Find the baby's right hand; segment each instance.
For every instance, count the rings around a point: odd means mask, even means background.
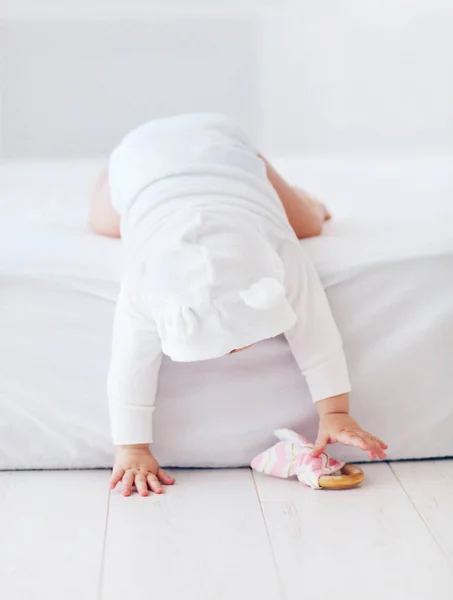
[[[148,496],[150,490],[157,494],[162,494],[163,490],[161,484],[170,485],[174,484],[175,480],[163,471],[159,466],[156,460],[151,453],[148,445],[133,445],[129,446],[117,446],[117,448],[113,470],[109,483],[111,489],[114,489],[119,482],[122,481],[122,496],[130,496],[132,492],[132,488],[134,484],[138,492],[141,496]]]

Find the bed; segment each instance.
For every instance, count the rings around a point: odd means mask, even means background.
[[[327,199],[335,215],[322,237],[303,242],[319,271],[344,340],[353,385],[352,404],[355,417],[389,444],[390,459],[453,457],[453,161],[451,157],[435,159],[391,160],[282,160],[275,163],[288,178]],[[3,163],[0,169],[0,469],[89,468],[110,467],[112,460],[105,386],[113,311],[118,290],[121,260],[121,242],[93,236],[86,228],[87,189],[99,166],[98,160],[61,163]],[[303,380],[282,337],[260,343],[248,351],[206,363],[176,364],[164,360],[155,415],[155,453],[163,465],[186,467],[246,466],[254,455],[273,442],[273,429],[283,426],[298,429],[313,439],[316,429],[316,414]],[[344,460],[367,459],[352,449],[336,448],[335,453]]]

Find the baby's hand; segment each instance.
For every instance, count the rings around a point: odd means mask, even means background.
[[[368,456],[373,460],[378,458],[385,459],[386,455],[385,451],[388,447],[384,442],[375,436],[368,432],[363,430],[353,418],[347,413],[328,413],[320,417],[320,422],[318,435],[312,455],[316,457],[320,456],[325,449],[326,445],[338,442],[348,446],[354,446],[368,453]]]
[[[134,445],[130,446],[118,446],[113,469],[109,484],[111,489],[114,489],[119,482],[122,481],[122,496],[130,496],[132,492],[132,488],[134,484],[138,492],[141,496],[148,496],[150,490],[157,494],[162,494],[163,490],[161,484],[170,485],[174,484],[175,480],[163,471],[159,466],[156,460],[151,453],[148,445]]]

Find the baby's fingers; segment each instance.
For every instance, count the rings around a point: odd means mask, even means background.
[[[386,454],[384,450],[387,447],[382,441],[368,433],[365,433],[361,435],[365,441],[368,445],[369,456],[373,459],[377,458],[384,459],[386,458]]]
[[[384,450],[388,449],[388,445],[384,443],[381,439],[375,436],[372,436],[377,442],[382,449]]]
[[[134,483],[134,472],[131,470],[127,470],[122,480],[122,492],[123,496],[130,496],[132,492],[132,487]]]
[[[329,436],[325,434],[320,434],[317,439],[314,445],[314,447],[311,453],[312,457],[319,457],[324,451],[329,441]]]
[[[109,482],[109,488],[113,490],[123,477],[125,472],[122,468],[117,467],[115,468],[114,468],[111,476]]]
[[[138,493],[142,496],[147,496],[149,495],[148,490],[147,479],[145,475],[143,474],[137,474],[135,477],[135,485]]]
[[[154,493],[158,494],[162,494],[163,490],[159,481],[156,475],[150,473],[147,477],[148,484],[150,488]]]
[[[157,476],[160,482],[166,485],[172,485],[175,483],[175,479],[166,473],[163,469],[159,468],[157,472]]]
[[[343,444],[349,446],[353,446],[365,451],[369,449],[367,444],[356,432],[350,431],[342,431],[338,436],[338,441]]]
[[[384,450],[381,446],[378,439],[371,434],[367,432],[361,430],[352,434],[361,439],[362,445],[357,446],[367,452],[370,459],[374,460],[378,458],[385,459],[386,457]]]

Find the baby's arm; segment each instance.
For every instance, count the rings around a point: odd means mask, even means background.
[[[117,304],[114,323],[111,361],[107,386],[109,399],[111,427],[113,442],[117,447],[114,467],[110,483],[112,489],[122,480],[123,495],[129,495],[134,484],[141,495],[148,496],[148,488],[157,493],[162,493],[160,483],[171,484],[175,481],[161,469],[151,453],[149,445],[152,441],[152,416],[162,355],[160,342],[153,320],[145,315],[140,302],[127,291],[122,289]]]
[[[290,186],[278,173],[266,159],[260,155],[266,166],[267,177],[277,193],[282,203],[290,223],[298,239],[302,239],[319,235],[321,234],[323,223],[331,217],[325,206],[320,202],[302,190],[298,188]]]
[[[298,318],[296,325],[285,334],[297,363],[305,377],[320,417],[319,431],[313,455],[319,456],[324,450],[327,444],[337,442],[357,447],[367,452],[370,458],[385,458],[386,445],[379,439],[360,427],[349,414],[349,399],[350,383],[342,341],[331,312],[329,304],[317,272],[302,248],[295,248],[293,252],[301,251],[299,256],[288,256],[286,260],[288,283],[287,282],[288,298]]]

